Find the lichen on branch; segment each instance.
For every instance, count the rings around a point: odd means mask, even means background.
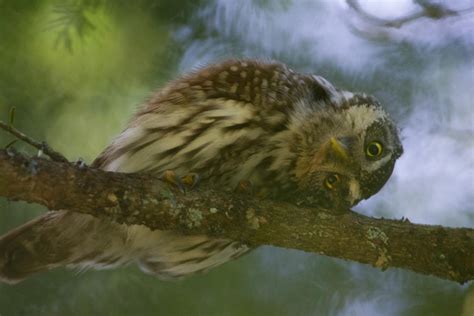
[[[474,279],[474,230],[467,228],[453,228],[415,224],[405,220],[374,219],[354,212],[338,213],[323,209],[302,207],[282,202],[257,199],[230,191],[203,187],[199,190],[184,193],[169,186],[156,177],[145,174],[129,174],[108,172],[81,165],[35,157],[27,157],[11,149],[0,150],[0,195],[8,199],[41,204],[52,210],[65,209],[107,218],[120,223],[145,225],[153,229],[180,231],[184,234],[206,234],[240,241],[253,247],[265,245],[297,249],[372,265],[382,269],[397,267],[462,283]]]

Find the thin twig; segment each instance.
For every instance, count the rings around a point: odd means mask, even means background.
[[[59,162],[68,162],[68,160],[61,154],[52,149],[46,142],[40,142],[33,139],[29,137],[12,126],[1,121],[0,122],[0,128],[1,128],[19,139],[41,151],[48,156],[53,160]]]
[[[375,16],[363,10],[358,1],[359,0],[346,0],[347,5],[362,18],[372,24],[382,27],[395,28],[399,28],[406,24],[424,17],[427,18],[436,20],[459,15],[471,12],[474,8],[472,7],[457,11],[451,10],[441,5],[429,3],[430,2],[418,0],[414,2],[423,8],[419,11],[403,17],[394,19],[383,19]]]

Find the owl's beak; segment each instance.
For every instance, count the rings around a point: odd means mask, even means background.
[[[334,154],[342,160],[348,160],[349,158],[347,147],[344,143],[334,137],[331,137],[329,142],[331,150]]]

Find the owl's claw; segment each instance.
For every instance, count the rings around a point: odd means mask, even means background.
[[[184,193],[188,189],[196,189],[200,182],[200,176],[196,173],[190,173],[180,177],[174,171],[170,170],[166,170],[162,176],[162,180],[166,183],[178,189]]]
[[[181,179],[174,171],[170,170],[165,170],[167,171],[164,171],[162,176],[162,180],[169,185],[178,189],[182,192],[184,193],[185,191],[184,185],[181,180]]]
[[[181,183],[185,185],[188,188],[193,189],[197,189],[200,183],[200,176],[196,173],[190,173],[181,177]]]

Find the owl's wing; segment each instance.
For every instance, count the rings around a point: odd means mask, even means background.
[[[290,111],[299,100],[304,100],[308,105],[316,103],[330,103],[338,101],[349,92],[339,90],[323,77],[315,75],[307,75],[295,72],[284,64],[276,62],[262,62],[255,60],[227,60],[227,61],[196,70],[172,82],[156,93],[136,116],[149,112],[159,112],[167,105],[193,106],[199,102],[219,99],[234,101],[238,103],[251,104],[257,109],[266,110]]]
[[[185,164],[197,168],[203,161],[222,154],[224,148],[227,152],[240,150],[234,146],[239,140],[246,139],[246,146],[258,146],[269,142],[269,138],[287,129],[288,121],[296,106],[304,107],[304,111],[313,111],[325,106],[330,106],[337,102],[345,94],[322,77],[296,73],[285,65],[275,62],[260,62],[253,60],[230,60],[222,63],[203,68],[186,75],[167,85],[156,93],[137,113],[127,127],[95,161],[92,166],[112,171],[131,172],[148,171],[163,171],[163,169],[178,169]],[[255,159],[262,161],[267,157],[260,156]],[[177,171],[184,172],[189,171],[184,167]]]

